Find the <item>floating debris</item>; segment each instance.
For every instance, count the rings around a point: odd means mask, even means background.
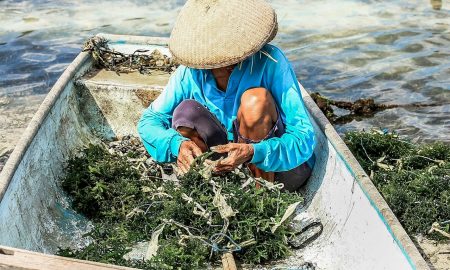
[[[417,103],[400,105],[398,104],[379,104],[375,102],[373,98],[363,99],[359,99],[353,102],[345,101],[338,101],[327,98],[316,92],[317,93],[311,93],[310,96],[329,120],[332,124],[345,124],[357,119],[373,117],[377,112],[383,111],[389,109],[402,107],[403,108],[417,108],[438,106],[445,105],[437,103],[423,104]],[[335,114],[333,106],[342,109],[346,110],[350,113],[340,116]]]
[[[150,50],[142,49],[137,50],[131,54],[125,54],[109,48],[108,44],[108,40],[102,37],[95,36],[86,41],[83,48],[83,51],[89,51],[96,62],[96,65],[107,70],[114,71],[118,74],[123,73],[128,73],[137,71],[143,74],[151,74],[153,70],[158,70],[166,72],[173,72],[179,65],[170,57],[161,53],[158,49],[150,53]]]
[[[260,179],[253,178],[245,171],[234,172],[218,176],[205,173],[205,162],[210,154],[197,158],[190,171],[185,175],[177,178],[172,167],[168,165],[163,167],[152,160],[148,155],[139,140],[128,135],[121,140],[97,145],[91,145],[69,160],[66,177],[62,181],[62,186],[72,200],[74,209],[88,217],[94,223],[94,228],[88,235],[94,239],[92,244],[81,250],[60,250],[59,255],[147,269],[196,269],[220,263],[222,254],[232,253],[239,262],[252,265],[287,257],[291,252],[289,240],[295,234],[290,230],[289,218],[302,200],[300,194],[281,192],[282,186],[272,184]],[[260,188],[256,189],[256,183],[260,183]]]

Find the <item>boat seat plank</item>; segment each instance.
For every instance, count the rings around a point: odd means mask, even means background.
[[[143,89],[148,90],[157,89],[161,89],[167,84],[170,77],[170,73],[159,71],[155,71],[149,75],[145,75],[138,72],[123,73],[119,75],[115,72],[102,69],[92,69],[86,74],[78,80],[77,79],[77,84],[88,86],[88,88],[102,88],[107,89],[112,87],[116,88],[137,89]]]
[[[8,247],[0,246],[0,269],[34,269],[57,270],[63,269],[68,270],[77,270],[81,269],[88,270],[99,270],[116,269],[120,270],[133,269],[119,266],[80,260],[34,252]]]

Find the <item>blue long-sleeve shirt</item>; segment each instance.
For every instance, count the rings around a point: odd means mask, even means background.
[[[160,162],[171,162],[176,160],[181,143],[187,139],[183,137],[175,130],[171,126],[173,111],[184,99],[194,99],[207,107],[227,129],[229,141],[233,141],[232,122],[236,117],[242,95],[248,88],[263,87],[270,91],[276,103],[283,122],[286,127],[286,133],[279,138],[273,138],[254,144],[254,154],[251,162],[261,169],[267,171],[287,171],[311,159],[315,145],[315,135],[301,96],[300,87],[292,68],[282,51],[276,47],[268,44],[263,49],[236,66],[230,76],[226,91],[222,91],[217,87],[214,76],[210,70],[202,70],[180,66],[172,75],[167,86],[158,97],[143,114],[138,124],[138,131],[149,154],[156,160]]]

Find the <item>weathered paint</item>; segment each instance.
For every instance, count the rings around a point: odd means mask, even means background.
[[[313,174],[306,187],[306,210],[321,220],[324,224],[323,234],[309,246],[298,253],[302,258],[316,263],[321,269],[416,269],[409,262],[409,256],[402,249],[393,238],[393,236],[380,217],[376,209],[371,203],[352,172],[347,166],[345,161],[315,122],[314,123],[318,141],[318,146],[315,152],[317,159]]]
[[[0,205],[0,244],[40,251],[51,252],[67,239],[63,237],[51,238],[52,242],[46,240],[50,232],[63,235],[78,228],[58,226],[61,216],[53,214],[59,193],[56,180],[63,174],[64,161],[71,152],[85,143],[96,139],[93,134],[108,138],[136,132],[135,124],[143,109],[162,87],[167,77],[156,83],[142,78],[135,80],[130,77],[120,77],[110,73],[94,72],[78,78],[89,66],[85,59],[78,62],[76,71],[63,75],[49,95],[49,101],[42,106],[22,142],[6,165],[7,171],[0,173],[0,192],[8,187]],[[324,225],[323,234],[309,246],[296,252],[292,257],[279,263],[291,266],[305,260],[313,261],[320,269],[428,269],[427,265],[383,199],[336,132],[305,91],[301,90],[313,121],[319,143],[316,149],[317,165],[305,189],[306,199],[306,210],[320,218]],[[107,36],[113,40],[115,49],[128,52],[149,44],[164,44],[164,39],[153,40],[147,37]],[[47,224],[57,224],[51,230]],[[70,217],[70,223],[78,218]],[[73,77],[77,82],[74,88]]]
[[[125,74],[118,76],[115,72],[98,70],[94,69],[76,82],[81,91],[81,103],[86,103],[86,109],[82,110],[86,114],[84,117],[89,120],[89,125],[106,138],[119,137],[131,134],[137,136],[136,126],[143,111],[159,94],[163,86],[167,83],[169,76],[167,73],[155,72],[150,76],[137,73]]]
[[[80,55],[75,61],[78,65],[69,67],[55,86],[51,91],[28,127],[26,133],[12,154],[0,175],[0,190],[2,195],[0,206],[0,243],[15,247],[45,252],[55,252],[57,243],[67,246],[76,246],[82,235],[73,235],[73,233],[81,230],[88,225],[84,219],[69,209],[66,200],[57,184],[59,178],[63,173],[64,163],[72,151],[96,139],[89,131],[79,113],[76,93],[73,86],[74,76],[83,74],[92,64],[85,55]],[[69,215],[71,219],[64,219]]]

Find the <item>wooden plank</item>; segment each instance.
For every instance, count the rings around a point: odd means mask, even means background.
[[[221,258],[222,260],[223,270],[237,270],[237,269],[233,254],[230,252],[226,252],[228,253],[224,253]]]
[[[41,269],[50,270],[61,270],[59,269],[77,270],[81,269],[86,270],[97,270],[118,269],[125,270],[130,268],[94,262],[80,260],[34,252],[13,248],[0,246],[0,269],[16,269],[37,270]]]

